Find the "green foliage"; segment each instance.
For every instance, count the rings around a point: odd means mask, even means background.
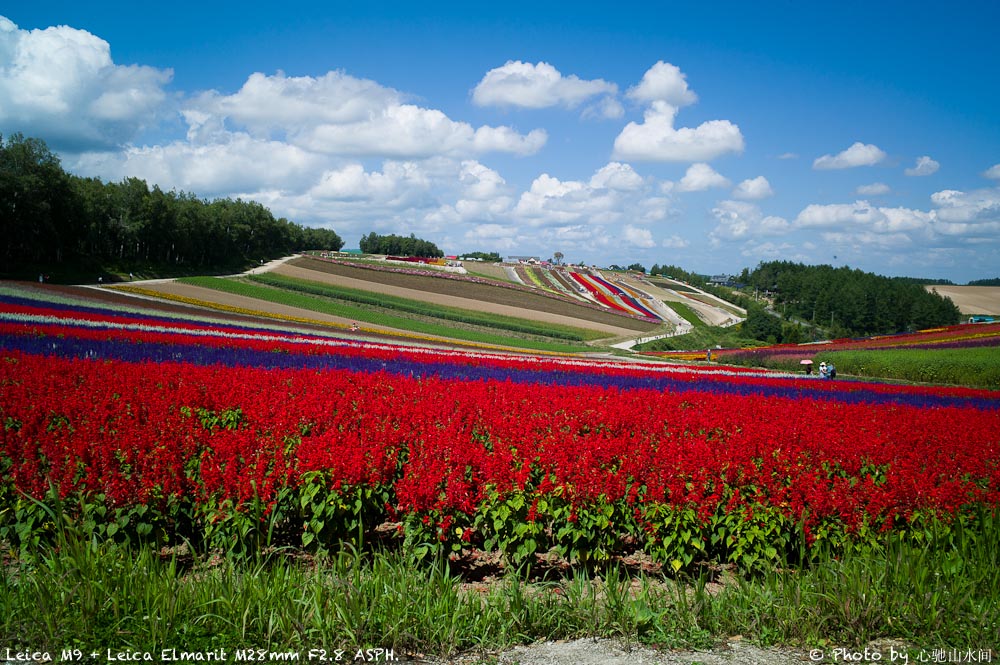
[[[890,333],[961,322],[961,314],[952,301],[924,288],[922,284],[906,278],[888,278],[844,267],[836,268],[828,265],[810,266],[783,261],[762,263],[752,271],[745,271],[741,278],[747,289],[773,298],[774,308],[790,318],[836,329],[836,336],[855,336]]]
[[[500,254],[496,252],[480,252],[470,252],[462,254],[460,258],[467,260],[480,260],[486,262],[498,263],[502,261],[502,258]]]
[[[741,325],[741,333],[749,338],[774,344],[781,340],[783,330],[781,319],[759,305],[753,304],[747,310],[747,318]]]
[[[978,347],[952,349],[883,349],[825,352],[817,354],[815,359],[817,363],[821,361],[834,362],[839,374],[940,384],[951,384],[1000,390],[1000,356],[996,348]]]
[[[408,237],[393,234],[385,235],[379,235],[373,231],[361,237],[359,247],[364,254],[379,254],[434,258],[444,257],[444,253],[435,245],[428,241],[417,238],[412,234]]]
[[[43,141],[16,134],[0,140],[0,214],[9,240],[4,246],[0,271],[7,274],[34,277],[39,269],[57,276],[85,269],[93,278],[109,265],[129,266],[126,272],[134,272],[138,266],[157,266],[197,268],[209,271],[278,257],[304,249],[340,250],[344,242],[334,231],[301,227],[283,218],[277,220],[267,208],[253,201],[223,199],[207,202],[182,192],[165,192],[135,177],[107,184],[96,178],[83,178],[67,174]]]

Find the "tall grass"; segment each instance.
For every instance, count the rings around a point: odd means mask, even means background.
[[[510,571],[492,585],[462,583],[461,570],[443,559],[422,562],[402,551],[361,552],[350,548],[325,558],[306,558],[288,549],[247,558],[162,553],[88,540],[70,525],[61,530],[54,545],[6,562],[0,580],[0,642],[13,648],[56,651],[67,647],[132,649],[155,652],[165,648],[204,650],[253,646],[261,649],[384,648],[397,652],[447,655],[467,651],[492,651],[537,640],[600,636],[673,647],[706,647],[725,636],[739,634],[760,644],[862,646],[879,637],[901,639],[917,648],[1000,649],[1000,531],[995,517],[986,516],[973,527],[946,529],[922,542],[890,540],[878,548],[820,557],[808,567],[775,569],[751,576],[706,571],[693,577],[631,576],[624,567],[608,567],[596,578],[584,572],[537,582]]]

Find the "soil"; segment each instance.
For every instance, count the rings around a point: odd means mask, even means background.
[[[988,286],[962,286],[940,285],[926,285],[925,288],[929,291],[935,291],[942,296],[949,297],[964,315],[982,314],[989,315],[1000,315],[1000,287]]]
[[[548,311],[471,298],[453,293],[437,292],[389,283],[367,279],[367,274],[375,272],[368,270],[355,275],[328,272],[314,269],[312,264],[293,263],[279,266],[274,272],[281,275],[336,285],[440,305],[513,317],[599,331],[615,337],[635,334],[634,329],[597,321],[589,321],[559,313],[554,306]]]
[[[421,299],[426,299],[432,294],[451,296],[465,299],[467,308],[470,301],[474,303],[476,309],[499,306],[517,308],[520,318],[536,318],[541,315],[556,315],[572,319],[578,328],[596,323],[624,330],[628,333],[653,331],[658,324],[589,307],[539,292],[488,284],[369,269],[361,266],[353,266],[307,258],[293,259],[278,270],[284,270],[292,266],[310,270],[315,280],[318,273],[326,273],[363,281],[367,290],[375,290],[378,284],[407,289],[420,294]]]

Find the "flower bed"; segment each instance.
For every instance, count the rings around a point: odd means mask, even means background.
[[[970,521],[1000,505],[1000,399],[997,392],[820,381],[754,372],[450,352],[360,344],[320,337],[161,321],[105,312],[6,304],[0,329],[0,419],[0,537],[25,546],[44,536],[55,503],[103,537],[171,542],[183,537],[208,547],[251,550],[280,539],[312,549],[371,534],[386,521],[396,522],[410,547],[432,550],[475,546],[503,551],[515,563],[552,548],[576,562],[597,563],[624,549],[639,547],[676,569],[706,558],[750,567],[787,560],[820,545],[844,548],[887,536],[921,538],[934,522]]]

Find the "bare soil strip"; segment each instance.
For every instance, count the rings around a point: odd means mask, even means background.
[[[926,285],[925,288],[929,291],[936,291],[939,295],[950,298],[959,309],[962,314],[969,315],[975,314],[1000,315],[1000,287],[990,286],[963,286],[941,285]]]
[[[468,309],[507,315],[530,320],[550,322],[607,332],[609,336],[628,335],[638,332],[649,332],[657,328],[658,324],[598,310],[539,293],[474,282],[375,270],[302,258],[286,263],[275,271],[280,274],[345,286]],[[291,273],[292,269],[302,269],[304,273]]]
[[[474,300],[467,298],[423,291],[373,282],[340,275],[336,275],[287,264],[275,270],[275,274],[306,280],[339,286],[439,305],[514,317],[531,321],[538,321],[594,330],[606,333],[610,336],[632,335],[635,331],[627,329],[595,322],[585,321],[549,312],[544,312]]]

